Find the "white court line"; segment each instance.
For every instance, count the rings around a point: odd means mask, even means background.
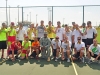
[[[71,57],[72,64],[75,72],[75,75],[78,75],[78,73],[75,67],[75,65]]]

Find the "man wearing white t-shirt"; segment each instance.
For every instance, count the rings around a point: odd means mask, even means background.
[[[93,41],[93,44],[90,45],[88,54],[89,62],[88,63],[92,62],[91,61],[91,57],[95,58],[96,62],[98,60],[100,60],[100,45],[97,44],[97,40],[95,38]]]
[[[64,28],[61,27],[61,24],[59,20],[57,23],[57,28],[55,29],[56,37],[57,35],[62,42],[64,38]]]
[[[71,50],[71,42],[69,41],[67,35],[62,43],[62,47],[61,45],[62,49],[62,60],[67,59],[67,62],[70,62],[70,58]]]
[[[97,31],[93,26],[92,28],[91,21],[88,21],[87,24],[87,47],[89,48],[90,45],[93,44],[93,39],[97,37]]]
[[[75,44],[74,51],[74,55],[72,57],[73,60],[77,60],[78,58],[81,59],[82,62],[84,62],[84,58],[83,55],[84,57],[85,46],[84,42],[81,41],[81,37],[77,37],[77,42]]]
[[[77,42],[77,38],[80,37],[81,37],[81,32],[79,28],[78,24],[76,24],[76,28],[72,33],[72,43],[74,48],[74,44]]]
[[[87,34],[86,23],[83,23],[82,26],[81,32],[82,36],[82,40],[85,44],[85,47],[87,47]]]
[[[61,45],[61,41],[60,41],[58,36],[56,36],[56,38],[52,40],[52,46],[53,54],[55,61],[57,61],[59,56],[59,53]]]
[[[17,31],[17,36],[19,39],[19,41],[22,45],[22,40],[23,42],[25,35],[26,37],[26,33],[24,29],[23,28],[23,24],[22,23],[18,26],[20,27],[16,29]]]
[[[65,36],[67,36],[69,41],[72,42],[71,36],[72,38],[72,32],[67,24],[65,24]]]

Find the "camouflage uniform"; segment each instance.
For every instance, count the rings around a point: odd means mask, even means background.
[[[42,58],[46,58],[45,57],[47,58],[50,57],[51,49],[50,51],[51,41],[49,38],[42,37],[40,40],[40,45],[41,47],[45,47],[45,48],[41,50],[41,54]]]

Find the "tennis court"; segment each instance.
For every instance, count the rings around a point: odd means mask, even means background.
[[[100,64],[95,63],[89,64],[83,63],[77,62],[79,61],[67,63],[67,61],[62,61],[60,60],[56,62],[53,60],[52,60],[49,62],[45,61],[47,60],[42,59],[36,60],[37,59],[22,60],[17,60],[14,62],[8,60],[4,60],[4,61],[0,59],[0,75],[100,75]],[[99,40],[99,36],[100,36],[98,32],[98,35],[97,40]],[[5,54],[6,56],[6,53]]]
[[[89,65],[85,63],[81,63],[77,61],[73,62],[67,63],[67,61],[61,61],[59,58],[59,61],[55,62],[56,61],[52,60],[49,62],[45,61],[47,60],[41,59],[38,60],[34,59],[30,59],[28,60],[17,60],[14,62],[13,62],[9,60],[5,60],[7,61],[0,60],[0,62],[2,62],[0,65],[0,75],[100,75],[100,64],[95,63],[89,64]]]

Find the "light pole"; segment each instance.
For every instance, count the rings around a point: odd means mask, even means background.
[[[7,1],[9,0],[6,0],[6,17],[7,27],[8,25],[8,19],[7,8]]]
[[[18,8],[18,25],[19,23],[19,5],[17,6]]]
[[[38,15],[36,13],[36,25],[37,23],[37,17]]]
[[[10,4],[9,6],[9,26],[11,21],[10,14]]]
[[[31,11],[30,13],[30,23],[31,21]]]

